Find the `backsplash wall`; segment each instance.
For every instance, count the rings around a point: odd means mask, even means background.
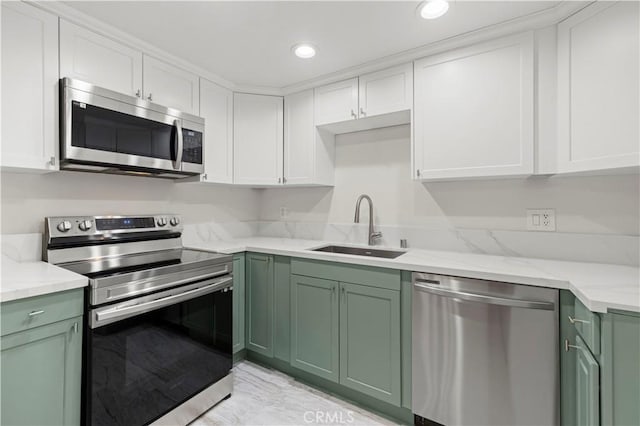
[[[162,179],[63,171],[63,172],[39,175],[1,172],[1,233],[6,234],[43,232],[43,220],[45,216],[116,214],[173,213],[182,215],[184,224],[212,222],[235,226],[239,223],[254,224],[258,217],[259,198],[256,190],[204,184],[182,183]]]
[[[335,184],[332,188],[267,189],[260,193],[260,235],[336,239],[341,241],[366,242],[364,226],[352,226],[357,196],[365,192],[373,198],[375,225],[384,232],[383,244],[397,246],[400,238],[408,238],[410,246],[484,253],[632,264],[638,264],[640,224],[640,186],[637,174],[613,176],[545,177],[424,183],[412,181],[410,175],[410,126],[399,126],[389,128],[337,136]],[[555,208],[557,232],[526,232],[526,208]],[[364,201],[361,220],[366,224],[368,217],[368,207]],[[287,217],[281,218],[281,206],[287,209]]]
[[[362,225],[352,225],[356,197],[363,192],[369,194],[374,200],[376,228],[384,233],[381,244],[398,246],[400,238],[408,238],[410,247],[507,255],[629,264],[637,265],[640,254],[639,240],[640,188],[637,175],[539,178],[446,182],[422,184],[411,180],[409,126],[390,128],[339,136],[337,140],[335,188],[287,188],[256,190],[238,187],[183,183],[150,178],[66,172],[38,175],[1,172],[1,234],[39,233],[43,231],[43,217],[55,215],[170,213],[181,214],[186,225],[186,235],[197,234],[200,239],[222,239],[254,235],[303,238],[362,243],[366,241],[367,204],[362,207]],[[525,208],[556,208],[557,233],[526,232]],[[280,207],[287,207],[287,218],[280,218]],[[8,243],[18,244],[5,237]]]

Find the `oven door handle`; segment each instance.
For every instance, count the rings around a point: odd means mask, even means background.
[[[201,287],[181,293],[133,305],[117,307],[95,313],[95,322],[92,328],[95,328],[133,316],[144,313],[194,298],[214,292],[223,288],[228,284],[233,281],[233,277],[225,277],[225,278],[214,280],[204,282],[205,286]]]

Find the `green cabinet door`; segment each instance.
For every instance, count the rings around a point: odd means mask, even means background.
[[[291,280],[290,275],[290,258],[281,256],[275,256],[274,285],[274,357],[289,363],[290,357],[290,284]]]
[[[246,323],[246,348],[264,356],[273,357],[274,290],[274,266],[273,256],[264,254],[248,253],[245,257],[245,268]]]
[[[236,254],[233,258],[233,322],[232,326],[233,342],[233,352],[234,354],[245,348],[245,258],[244,254]]]
[[[600,423],[600,410],[599,379],[600,373],[599,365],[580,336],[576,336],[576,344],[574,348],[576,352],[576,424],[582,426],[598,426]]]
[[[340,384],[398,406],[401,401],[401,361],[400,292],[396,291],[347,283],[340,283]]]
[[[412,313],[412,292],[413,288],[412,281],[412,273],[408,271],[401,271],[401,335],[402,357],[401,363],[402,367],[402,407],[409,409],[412,407]]]
[[[338,292],[338,283],[334,281],[297,275],[291,275],[291,353],[290,362],[292,366],[335,382],[339,382],[339,357]]]
[[[620,312],[603,314],[602,329],[601,385],[602,404],[601,411],[603,424],[615,426],[640,425],[640,313]]]
[[[1,354],[1,411],[0,424],[5,425],[80,425],[80,419],[82,345],[82,316],[3,336],[0,340]]]
[[[576,350],[569,350],[568,344],[575,345],[577,333],[575,326],[567,319],[575,317],[575,310],[574,305],[575,297],[569,290],[560,290],[560,314],[559,318],[560,328],[560,384],[561,426],[577,426],[576,419]]]

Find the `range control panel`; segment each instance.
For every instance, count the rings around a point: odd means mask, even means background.
[[[45,220],[45,233],[51,237],[72,237],[77,236],[119,234],[126,233],[143,232],[164,231],[181,232],[183,227],[179,215],[170,215],[113,216],[85,216],[63,217],[47,217]]]

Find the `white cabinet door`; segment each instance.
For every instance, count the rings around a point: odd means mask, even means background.
[[[36,171],[57,170],[56,158],[58,135],[58,17],[22,2],[2,2],[1,52],[2,58],[2,127],[1,156],[3,169],[29,169]]]
[[[147,100],[191,114],[199,115],[199,80],[198,76],[167,63],[144,54],[144,71],[143,75],[144,89],[144,96]]]
[[[283,169],[283,97],[234,93],[234,183],[252,185],[274,185],[281,184]]]
[[[413,64],[408,64],[360,76],[359,79],[359,117],[361,118],[406,110],[411,110],[413,106]]]
[[[105,37],[63,20],[60,20],[60,72],[61,78],[68,77],[78,79],[105,88],[129,95],[142,95],[142,53],[136,50]]]
[[[204,79],[200,79],[200,115],[205,119],[204,148],[205,174],[201,177],[204,182],[227,183],[232,183],[233,179],[233,92]]]
[[[315,124],[320,125],[345,121],[358,118],[358,77],[320,87],[314,89],[315,107]]]
[[[314,104],[313,89],[286,96],[284,100],[285,113],[284,118],[284,176],[286,184],[311,184],[315,173],[314,162],[314,154],[316,131],[314,123]]]
[[[533,154],[534,87],[533,35],[529,33],[497,40],[429,57],[415,62],[414,158],[414,177],[421,179],[449,179],[532,174],[534,165]]]
[[[640,84],[639,64],[640,60],[640,4],[636,2],[599,2],[586,8],[558,25],[558,144],[559,172],[569,172],[620,168],[640,165]]]

